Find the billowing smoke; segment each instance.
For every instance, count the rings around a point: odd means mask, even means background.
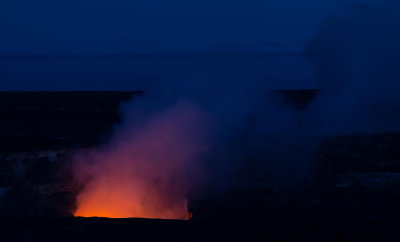
[[[84,186],[77,200],[76,216],[135,217],[162,218],[187,218],[186,204],[191,197],[204,195],[219,196],[231,186],[243,167],[248,168],[250,164],[252,170],[264,176],[266,170],[271,176],[289,178],[299,174],[297,167],[306,167],[300,150],[306,150],[293,142],[289,142],[296,130],[294,123],[298,115],[290,109],[281,106],[272,100],[269,80],[263,78],[263,69],[247,60],[228,60],[224,62],[217,60],[186,77],[166,79],[146,92],[140,99],[135,99],[122,107],[123,123],[117,126],[111,140],[101,148],[78,155],[75,171],[78,183]],[[189,100],[192,104],[179,104],[180,99]],[[296,152],[287,152],[293,148]]]
[[[200,156],[208,149],[205,140],[208,126],[207,114],[194,105],[188,102],[181,101],[171,106],[150,114],[131,124],[120,127],[111,140],[101,148],[79,154],[75,163],[75,173],[77,181],[84,185],[77,199],[77,208],[74,215],[88,217],[110,217],[114,218],[137,217],[172,219],[188,219],[187,199],[201,178],[201,167],[199,163]]]
[[[116,127],[111,139],[100,148],[80,153],[75,161],[75,173],[77,182],[83,186],[77,198],[77,208],[74,215],[81,216],[169,218],[182,219],[188,218],[187,202],[193,194],[226,187],[234,172],[250,158],[249,152],[253,155],[263,149],[257,141],[261,133],[281,132],[289,118],[287,112],[267,102],[267,91],[265,82],[250,82],[241,76],[236,77],[224,69],[231,79],[221,73],[213,72],[211,76],[200,75],[192,80],[177,83],[166,81],[157,88],[149,91],[142,97],[122,106],[123,123]],[[191,101],[181,103],[180,99]],[[231,80],[228,86],[226,80]]]
[[[173,76],[162,83],[145,95],[144,100],[135,100],[124,108],[124,124],[118,127],[111,140],[101,148],[79,155],[76,164],[76,177],[83,187],[77,201],[78,206],[75,215],[80,216],[173,218],[188,219],[187,203],[191,196],[206,181],[216,187],[230,179],[237,170],[251,168],[249,174],[253,175],[258,172],[263,176],[268,175],[275,179],[290,180],[302,173],[307,173],[316,151],[315,134],[392,132],[400,129],[399,67],[400,53],[400,6],[396,1],[378,6],[358,6],[343,11],[323,23],[318,33],[310,43],[307,51],[310,59],[315,63],[321,92],[318,97],[306,111],[295,111],[274,102],[268,84],[269,80],[262,80],[262,68],[255,68],[256,64],[240,61],[214,62],[198,69],[192,68],[189,75],[179,78]],[[176,102],[180,98],[195,104]],[[208,124],[212,117],[212,125]]]
[[[400,131],[400,97],[397,93],[400,89],[400,4],[396,1],[375,1],[375,4],[358,4],[343,8],[323,23],[315,37],[310,43],[308,49],[308,55],[315,65],[319,82],[319,86],[322,90],[321,95],[309,111],[310,117],[310,124],[315,131],[319,133],[329,134],[395,132]]]

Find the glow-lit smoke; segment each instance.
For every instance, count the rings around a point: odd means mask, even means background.
[[[187,207],[188,194],[194,189],[201,174],[201,168],[198,161],[200,156],[207,148],[204,141],[207,115],[195,106],[186,102],[182,102],[166,109],[151,117],[135,127],[122,128],[117,132],[109,143],[102,148],[82,153],[77,156],[74,169],[76,179],[83,187],[77,198],[77,209],[73,215],[87,217],[108,217],[117,218],[136,217],[174,219],[189,219]]]

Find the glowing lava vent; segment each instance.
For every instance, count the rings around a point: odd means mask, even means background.
[[[121,218],[134,217],[172,219],[189,219],[191,215],[188,211],[187,204],[187,196],[197,186],[201,171],[198,161],[199,155],[205,151],[204,134],[205,114],[192,105],[187,103],[181,103],[169,108],[139,124],[129,125],[134,127],[121,127],[108,144],[104,147],[79,154],[76,158],[74,168],[74,174],[77,182],[83,186],[77,197],[77,207],[74,213],[75,216]]]

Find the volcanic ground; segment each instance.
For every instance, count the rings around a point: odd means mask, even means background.
[[[107,139],[112,131],[114,125],[122,120],[117,109],[122,103],[145,93],[140,92],[0,92],[0,241],[397,241],[400,222],[400,134],[351,135],[328,137],[317,137],[312,141],[318,144],[316,153],[311,158],[312,170],[303,173],[294,168],[293,182],[287,183],[271,178],[271,173],[262,165],[265,159],[273,160],[280,149],[292,145],[308,143],[305,139],[289,139],[282,137],[263,141],[266,145],[265,152],[259,154],[235,173],[229,185],[223,189],[210,192],[205,196],[190,201],[190,208],[194,218],[188,221],[129,218],[125,219],[90,218],[73,218],[72,213],[76,205],[75,197],[79,189],[72,181],[69,162],[74,152],[95,146]],[[252,144],[244,144],[250,150]]]

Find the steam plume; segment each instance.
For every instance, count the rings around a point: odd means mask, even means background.
[[[318,132],[331,133],[362,133],[395,132],[400,131],[400,99],[398,94],[400,75],[399,69],[400,63],[400,31],[400,5],[398,1],[376,1],[376,4],[360,4],[345,8],[324,22],[313,40],[309,43],[308,54],[316,66],[319,83],[322,93],[309,112],[314,120],[315,127],[319,128]]]
[[[195,188],[201,174],[200,170],[199,157],[207,148],[203,139],[207,121],[206,114],[194,105],[187,102],[180,102],[144,120],[136,126],[122,129],[118,131],[107,145],[100,149],[94,150],[78,155],[76,162],[75,171],[77,181],[84,185],[77,199],[77,208],[74,216],[93,217],[91,216],[120,218],[127,217],[137,217],[175,219],[188,219],[187,201],[189,194]]]

